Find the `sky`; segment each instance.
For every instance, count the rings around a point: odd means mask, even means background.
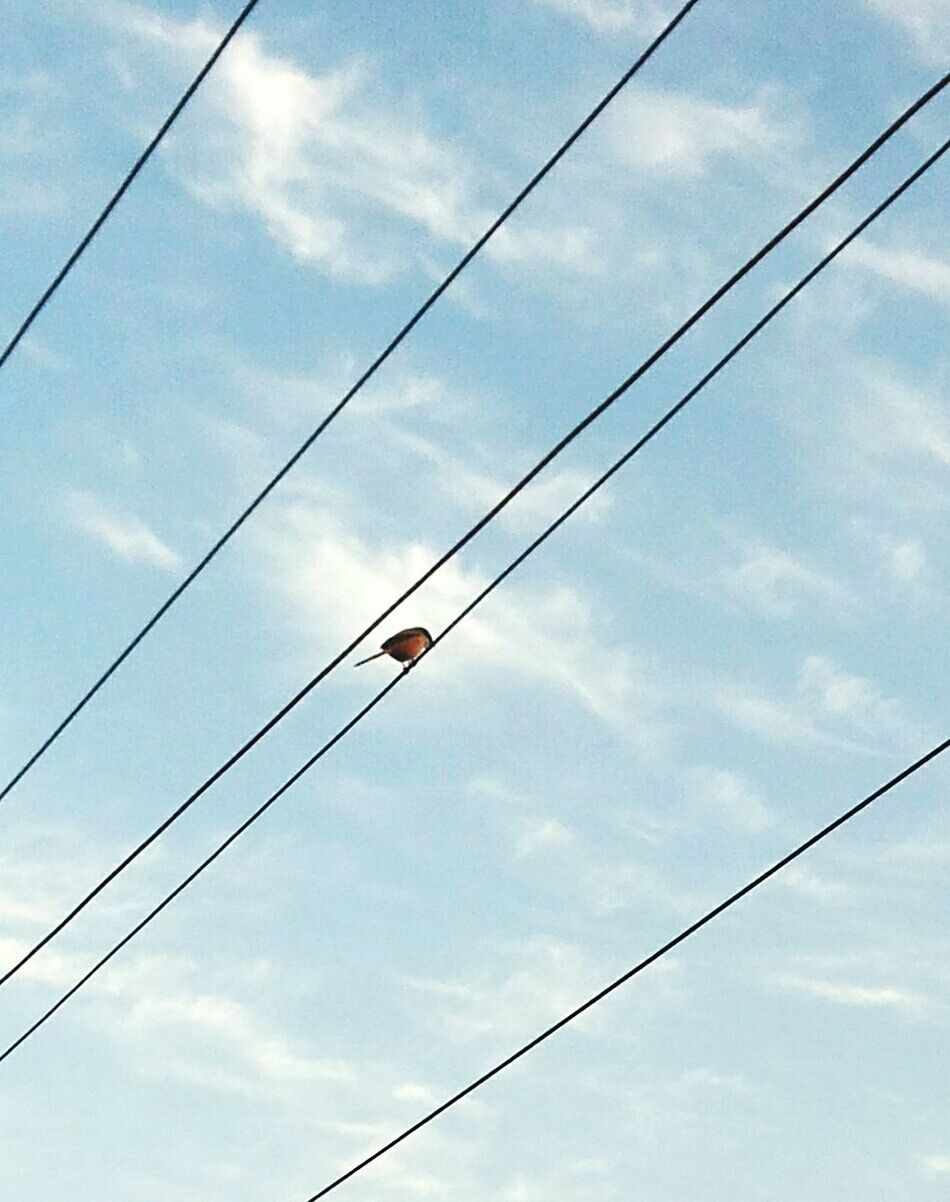
[[[121,1202],[299,1202],[598,989],[947,735],[950,448],[946,345],[950,276],[943,163],[913,189],[246,835],[0,1070],[0,1196],[23,1202]],[[264,1],[1,374],[0,775],[8,779],[517,191],[636,57],[673,9],[654,0]],[[947,68],[950,28],[947,0],[808,0],[793,6],[703,0],[0,809],[0,960],[10,963],[434,560],[728,276]],[[336,1192],[357,1202],[620,1202],[932,1202],[950,1189],[949,765],[939,760],[523,1061]],[[0,334],[11,335],[237,13],[221,0],[7,0],[0,18]],[[401,625],[443,626],[831,246],[947,136],[948,99],[927,109],[367,642],[364,656]],[[0,1034],[4,1047],[399,670],[383,658],[354,672],[346,662],[1,993]]]

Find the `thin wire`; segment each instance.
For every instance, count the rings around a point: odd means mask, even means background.
[[[1,802],[53,744],[135,649],[303,456],[335,418],[371,378],[493,236],[619,93],[641,69],[699,0],[688,0],[641,55],[502,212],[389,343],[290,458],[233,522],[142,628],[0,792]]]
[[[40,313],[58,289],[110,215],[214,66],[218,59],[257,5],[260,0],[248,0],[244,7],[210,57],[137,160],[107,204],[23,322],[0,356],[1,369]]]
[[[317,1202],[341,1184],[381,1157],[463,1099],[678,946],[807,851],[931,761],[950,748],[949,738],[932,749],[719,904],[663,945],[570,1012],[392,1139],[308,1198],[306,1202]]]
[[[950,138],[907,178],[758,321],[676,405],[621,457],[453,619],[433,641],[427,655],[437,645],[557,529],[670,421],[799,293],[852,242],[950,149]],[[0,1055],[0,1064],[29,1038],[200,875],[393,689],[406,677],[405,671],[391,679],[360,711],[308,760],[129,932]]]
[[[950,81],[949,71],[880,135],[829,185],[708,299],[630,376],[566,435],[481,519],[317,674],[150,834],[104,877],[52,928],[0,977],[1,987],[72,921],[85,907],[203,795],[206,791],[263,738],[370,633],[476,535],[485,526],[559,453],[612,404],[664,354],[724,295],[866,161],[916,112],[941,91]]]

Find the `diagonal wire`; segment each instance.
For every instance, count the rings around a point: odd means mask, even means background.
[[[225,531],[46,739],[0,791],[1,802],[47,751],[156,625],[290,471],[349,402],[365,385],[500,228],[643,66],[700,0],[688,0],[639,57],[508,205],[474,244],[290,458]]]
[[[717,363],[626,452],[587,489],[449,623],[433,641],[428,653],[433,649],[580,507],[667,425],[689,402],[819,274],[849,245],[923,175],[934,166],[950,147],[949,138],[844,238],[837,244],[743,335]],[[0,1064],[28,1039],[168,906],[232,844],[401,682],[407,676],[405,671],[395,677],[242,823],[174,889],[96,963],[39,1018],[0,1054]],[[944,743],[931,757],[946,748]],[[430,1121],[441,1109],[423,1121]]]
[[[0,355],[1,369],[40,313],[45,307],[109,217],[144,166],[210,72],[219,58],[260,0],[248,0],[244,7],[210,57],[170,113],[134,164],[102,211],[34,306]]]
[[[622,395],[764,257],[844,183],[920,109],[937,95],[950,81],[949,71],[911,105],[844,170],[724,283],[618,387],[571,430],[482,518],[304,686],[274,715],[108,873],[0,977],[0,987],[19,971],[72,921],[79,913],[182,815],[219,779],[260,741],[336,667],[357,645],[473,538],[548,464],[588,426]]]
[[[727,898],[605,987],[462,1089],[378,1149],[309,1197],[305,1202],[317,1202],[347,1180],[381,1157],[497,1075],[678,946],[869,806],[950,748],[950,738],[933,748]]]

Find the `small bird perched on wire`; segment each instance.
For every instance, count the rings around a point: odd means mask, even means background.
[[[384,641],[381,650],[354,665],[359,666],[383,655],[387,655],[404,664],[404,670],[408,670],[414,663],[434,642],[430,634],[424,627],[412,627],[401,631]]]

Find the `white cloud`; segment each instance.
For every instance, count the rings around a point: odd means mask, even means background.
[[[782,743],[814,743],[865,755],[884,756],[886,744],[916,747],[926,742],[925,731],[907,715],[900,701],[885,696],[875,684],[865,678],[848,674],[827,657],[813,654],[803,659],[793,697],[787,700],[764,696],[737,682],[722,683],[713,689],[712,704],[741,727],[771,741]]]
[[[418,1103],[430,1106],[436,1103],[439,1099],[435,1091],[429,1086],[413,1082],[404,1082],[393,1088],[393,1097],[400,1101]]]
[[[350,1082],[355,1077],[352,1068],[343,1062],[318,1060],[296,1047],[261,1023],[248,1006],[220,995],[167,991],[124,999],[132,1002],[121,1017],[124,1030],[150,1048],[163,1045],[170,1033],[176,1049],[174,1060],[162,1055],[162,1073],[183,1071],[190,1081],[212,1087],[237,1088],[243,1092],[265,1092],[270,1088],[320,1081]],[[141,982],[136,982],[136,994],[142,991]]]
[[[762,104],[729,106],[680,92],[672,92],[635,87],[621,100],[607,118],[611,145],[618,160],[633,169],[695,177],[706,174],[717,160],[768,156],[787,144],[789,136],[787,124],[774,120]]]
[[[574,696],[593,713],[620,731],[644,753],[653,753],[666,739],[659,717],[660,692],[626,647],[607,643],[598,636],[593,613],[586,598],[574,588],[557,587],[542,591],[502,587],[450,635],[444,653],[439,648],[423,666],[426,674],[437,679],[458,678],[482,669],[505,670]],[[336,644],[347,640],[435,562],[437,551],[417,542],[374,544],[335,520],[326,509],[297,504],[280,510],[267,532],[259,527],[258,545],[268,565],[267,581],[282,590],[302,617],[302,628]],[[403,625],[422,624],[436,634],[487,584],[486,578],[452,560],[391,616],[378,638]]]
[[[850,409],[850,424],[852,435],[863,450],[878,458],[887,459],[906,456],[943,468],[950,467],[950,415],[934,396],[895,377],[879,366],[861,372],[859,393]]]
[[[790,974],[782,974],[776,978],[776,983],[786,988],[804,992],[812,996],[841,1005],[890,1008],[915,1016],[924,1015],[930,1008],[930,1003],[923,995],[890,986],[872,986],[822,981]]]
[[[468,467],[464,461],[445,451],[430,439],[398,429],[391,425],[387,428],[397,445],[410,451],[435,468],[438,484],[448,496],[465,509],[480,514],[493,507],[510,489],[510,484]],[[585,474],[572,470],[553,469],[532,482],[499,516],[498,521],[520,533],[529,528],[536,532],[540,522],[552,520],[574,501],[593,481],[595,473]],[[597,521],[612,502],[611,496],[602,491],[595,494],[577,511],[575,520]]]
[[[645,34],[657,33],[668,19],[660,5],[653,3],[649,0],[534,0],[534,3],[546,6],[570,18],[580,21],[599,33],[610,34],[629,30]]]
[[[432,999],[432,1009],[441,1011],[441,1021],[450,1039],[462,1043],[485,1039],[512,1041],[532,1035],[570,1011],[609,981],[611,975],[601,966],[594,964],[582,948],[545,937],[541,937],[495,948],[491,968],[476,974],[470,982],[412,979],[406,984]],[[635,998],[645,1016],[660,1007],[669,1007],[682,996],[679,961],[667,957],[642,976]],[[576,1020],[578,1027],[589,1028],[599,1022],[596,1009]],[[512,960],[515,966],[506,973],[503,963]]]
[[[950,1176],[950,1156],[938,1155],[920,1157],[920,1168],[923,1175],[928,1178],[933,1178],[943,1176]]]
[[[792,864],[780,873],[777,880],[786,887],[821,901],[843,901],[853,897],[853,891],[843,883],[820,876],[805,866],[798,864]]]
[[[845,261],[853,266],[864,268],[887,280],[945,305],[950,305],[950,262],[913,250],[888,249],[877,245],[871,241],[859,239],[851,245],[845,253]]]
[[[765,829],[774,823],[774,818],[759,794],[746,779],[736,773],[721,769],[704,767],[691,770],[686,776],[690,794],[694,799],[719,813],[727,821],[740,830],[753,833]]]
[[[885,697],[875,684],[862,677],[848,674],[826,657],[813,655],[805,658],[800,672],[799,687],[802,696],[824,716],[832,720],[847,722],[853,730],[870,737],[897,738],[911,743],[923,736],[907,718],[900,703],[895,699]]]
[[[873,10],[898,24],[912,39],[918,51],[926,61],[941,63],[950,58],[950,9],[945,0],[865,0]]]
[[[475,239],[482,216],[468,201],[468,168],[417,126],[399,123],[387,109],[361,101],[366,73],[356,62],[315,77],[286,59],[266,54],[256,33],[244,33],[235,39],[206,85],[206,104],[211,108],[211,129],[176,159],[188,185],[199,198],[215,206],[244,209],[260,217],[271,235],[300,259],[313,262],[332,275],[348,280],[378,282],[397,272],[398,258],[353,236],[341,211],[370,206],[413,221],[440,239],[458,243]],[[220,39],[220,31],[200,20],[182,23],[139,10],[128,15],[126,31],[168,52],[202,60]]]
[[[738,683],[727,683],[714,688],[712,700],[715,707],[739,727],[772,742],[781,743],[812,743],[829,746],[854,753],[871,755],[878,754],[876,750],[848,739],[844,739],[824,731],[797,705],[761,695]]]
[[[168,571],[177,571],[181,565],[180,556],[155,534],[147,525],[134,515],[115,512],[93,494],[85,491],[73,490],[66,495],[66,513],[72,524],[104,545],[122,560],[131,563],[142,563]]]
[[[791,617],[808,598],[840,607],[846,603],[846,594],[835,581],[808,565],[798,561],[786,552],[763,546],[749,549],[743,561],[736,567],[723,571],[721,578],[730,593],[770,615],[784,618]]]
[[[625,807],[622,814],[623,834],[601,843],[583,836],[579,831],[551,814],[526,812],[530,803],[494,778],[479,777],[469,782],[468,793],[494,805],[494,818],[518,865],[519,874],[534,869],[546,888],[555,888],[561,896],[578,895],[584,905],[599,915],[629,908],[642,910],[644,903],[678,915],[694,913],[701,903],[694,894],[669,882],[663,873],[630,852],[630,847],[638,851],[643,841],[656,845],[661,840],[651,832],[637,829],[641,817],[635,806]],[[650,822],[655,816],[646,813],[643,818]]]
[[[526,857],[555,848],[561,848],[570,845],[576,837],[574,832],[558,819],[549,817],[534,817],[521,819],[521,831],[516,842],[516,855]]]
[[[203,112],[192,117],[201,129],[200,137],[178,140],[170,153],[183,182],[196,198],[216,208],[248,212],[261,220],[270,235],[295,257],[340,280],[368,284],[384,283],[414,263],[426,271],[430,253],[419,238],[420,231],[439,246],[466,247],[482,234],[509,196],[481,196],[497,184],[489,170],[479,170],[427,130],[415,107],[371,95],[369,66],[355,59],[317,77],[288,59],[267,53],[258,34],[243,31],[232,43],[203,88]],[[541,261],[572,271],[593,269],[596,264],[585,229],[572,225],[531,229],[520,223],[517,231],[509,228],[486,252],[502,261]],[[201,20],[180,22],[139,9],[124,9],[122,34],[176,58],[184,55],[198,64],[218,42],[222,32]]]
[[[889,561],[892,574],[898,579],[905,582],[911,582],[919,578],[926,565],[927,559],[923,543],[920,539],[913,539],[903,542],[897,543],[889,548]]]

